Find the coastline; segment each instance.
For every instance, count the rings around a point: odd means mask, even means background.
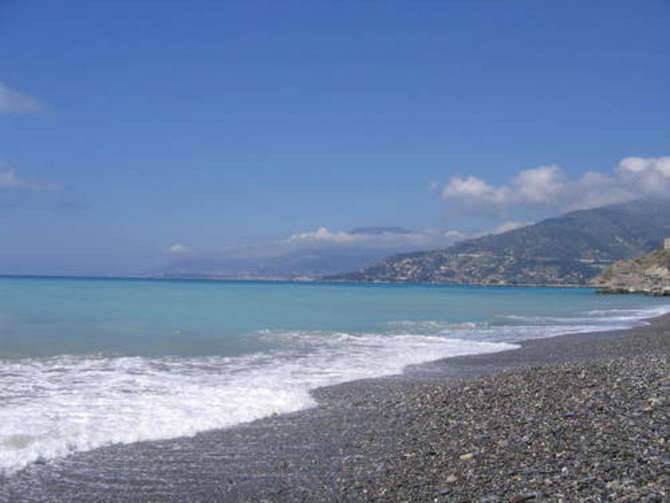
[[[612,499],[660,501],[669,497],[670,390],[670,314],[649,321],[649,326],[617,331],[567,335],[522,341],[519,349],[497,353],[450,358],[413,367],[400,376],[351,382],[314,391],[319,407],[290,414],[267,418],[229,429],[204,432],[194,437],[107,447],[83,452],[46,464],[36,464],[0,482],[0,501],[480,501],[483,497],[491,501],[606,501]]]
[[[424,286],[458,286],[491,287],[550,288],[573,288],[598,289],[603,285],[597,285],[577,283],[464,283],[403,282],[371,281],[337,280],[326,279],[321,276],[292,277],[286,276],[206,276],[155,275],[145,274],[120,276],[110,275],[58,275],[4,274],[0,273],[0,278],[16,279],[62,279],[85,280],[127,280],[150,281],[187,281],[201,282],[205,281],[218,282],[269,283],[312,284],[335,284],[368,285]]]

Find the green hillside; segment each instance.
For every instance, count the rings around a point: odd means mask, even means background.
[[[338,281],[486,284],[559,284],[584,285],[614,261],[634,257],[659,247],[664,236],[670,236],[670,203],[665,200],[638,200],[627,203],[571,212],[557,218],[548,219],[533,225],[501,234],[491,235],[461,242],[447,249],[396,255],[360,271],[325,278]]]

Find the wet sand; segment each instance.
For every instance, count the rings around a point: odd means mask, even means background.
[[[194,437],[105,447],[44,464],[36,464],[0,482],[0,502],[150,501],[272,501],[283,502],[306,501],[670,501],[670,315],[652,320],[651,325],[633,330],[562,336],[522,342],[520,349],[501,353],[452,358],[411,368],[402,376],[353,382],[316,390],[319,408],[268,418],[230,429],[205,432]]]

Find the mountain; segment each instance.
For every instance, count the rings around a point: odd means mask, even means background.
[[[525,227],[498,234],[463,241],[445,249],[399,254],[356,272],[331,276],[324,279],[338,281],[435,283],[440,284],[528,284],[585,285],[608,265],[617,260],[631,258],[657,248],[664,237],[670,235],[670,201],[663,199],[647,199],[592,209],[575,211]]]
[[[605,287],[597,293],[641,293],[659,296],[670,296],[670,249],[660,249],[650,253],[646,254],[634,259],[617,261],[613,264],[603,273],[592,280],[592,284]]]
[[[382,259],[388,255],[388,250],[368,249],[304,249],[275,256],[258,257],[254,256],[246,257],[185,257],[172,263],[163,270],[161,275],[167,277],[201,277],[224,278],[260,278],[293,279],[307,277],[314,277],[331,274],[335,274],[369,265]]]
[[[417,244],[408,239],[416,235],[401,227],[359,227],[347,233],[340,233],[346,238],[350,239],[351,243],[340,246],[327,243],[317,243],[311,242],[296,249],[287,247],[287,243],[270,243],[266,246],[260,246],[231,250],[227,252],[188,254],[173,261],[156,274],[164,277],[243,278],[307,279],[359,269],[379,261],[391,254],[417,249]]]

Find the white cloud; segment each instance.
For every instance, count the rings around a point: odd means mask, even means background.
[[[455,230],[443,232],[434,230],[426,230],[419,232],[402,232],[390,230],[384,230],[372,233],[331,231],[324,227],[320,227],[316,231],[293,234],[285,241],[288,245],[296,249],[310,247],[354,247],[380,249],[405,250],[427,248],[435,248],[448,246],[459,240],[467,238],[466,234]]]
[[[24,179],[17,176],[14,170],[6,170],[4,171],[0,171],[0,189],[17,189],[40,190],[58,190],[62,188],[62,185],[45,182],[38,182]]]
[[[562,196],[564,203],[563,208],[571,210],[576,209],[588,209],[597,207],[631,200],[643,195],[634,191],[617,176],[610,176],[596,172],[586,172],[581,177],[567,185]]]
[[[557,165],[549,165],[523,171],[517,175],[512,184],[512,189],[510,192],[510,198],[525,202],[534,203],[543,203],[547,201],[554,201],[560,194],[565,185],[562,172]]]
[[[499,234],[531,225],[534,223],[532,222],[507,221],[500,224],[490,231],[491,234]]]
[[[648,158],[632,157],[628,157],[621,160],[618,167],[618,171],[641,174],[647,172],[656,172],[666,177],[670,177],[670,157]]]
[[[501,206],[512,204],[532,204],[553,201],[560,193],[564,185],[563,176],[559,167],[555,165],[549,165],[522,171],[512,179],[509,184],[498,187],[491,186],[482,179],[471,176],[466,178],[452,177],[442,192],[443,199],[462,199],[481,202],[492,205]]]
[[[167,249],[168,253],[175,255],[183,255],[187,254],[191,251],[190,247],[181,243],[175,243],[170,245]]]
[[[470,235],[462,231],[456,230],[451,230],[439,234],[446,240],[450,240],[452,243],[458,241],[466,239],[470,237]]]
[[[38,100],[33,97],[15,90],[0,81],[0,113],[4,113],[8,114],[13,113],[36,113],[42,111],[44,107]]]
[[[616,174],[627,183],[631,184],[636,189],[645,193],[654,194],[665,193],[669,191],[670,187],[670,157],[649,158],[633,157],[627,157],[620,161],[616,170]]]
[[[521,171],[505,184],[494,186],[477,177],[452,177],[442,191],[442,198],[470,209],[492,209],[500,213],[512,208],[538,208],[542,207],[563,210],[583,209],[630,200],[648,195],[657,195],[670,194],[670,157],[649,158],[629,157],[620,161],[616,169],[609,175],[596,172],[587,172],[577,178],[569,178],[558,165],[547,165],[532,169]]]
[[[481,199],[493,203],[500,199],[502,189],[496,189],[477,177],[470,176],[466,178],[452,177],[442,193],[443,199],[456,198],[466,198]]]
[[[288,239],[289,242],[329,242],[337,244],[342,244],[344,243],[349,244],[359,240],[365,236],[342,232],[331,232],[325,227],[319,227],[316,231],[293,234]]]

